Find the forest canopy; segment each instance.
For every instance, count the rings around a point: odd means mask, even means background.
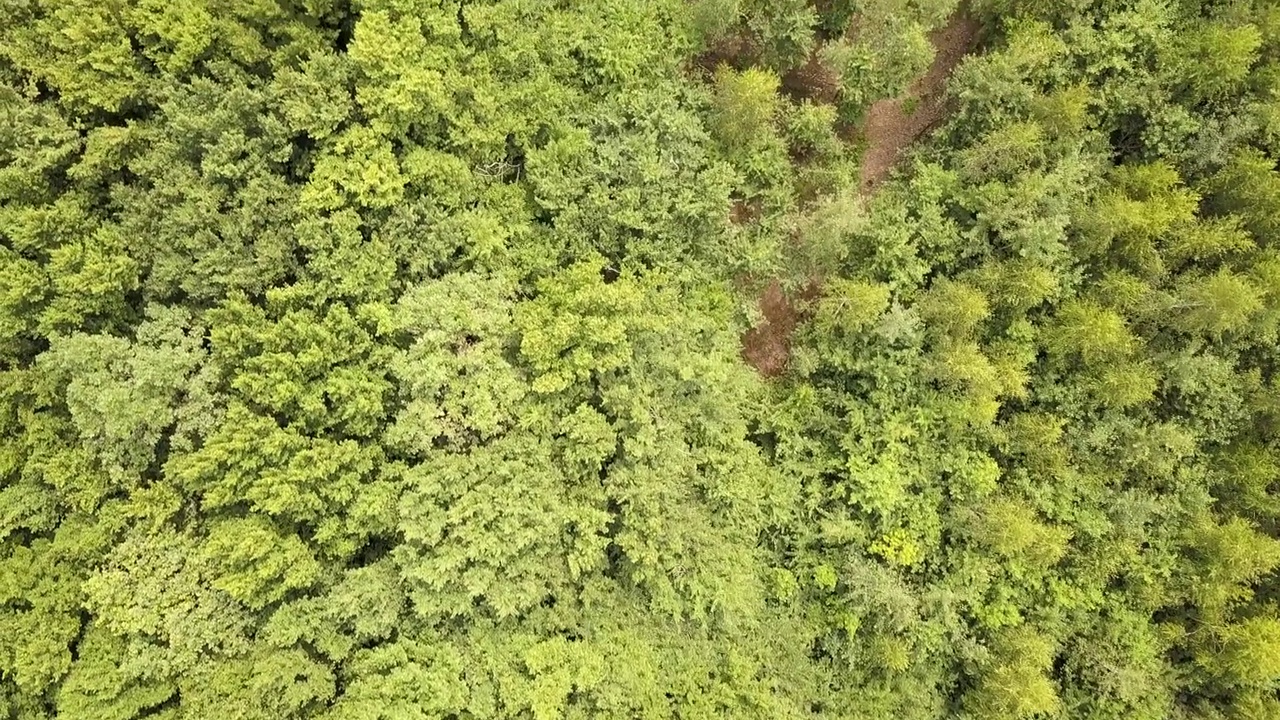
[[[1280,720],[1280,0],[0,0],[0,720],[86,720],[895,719]]]

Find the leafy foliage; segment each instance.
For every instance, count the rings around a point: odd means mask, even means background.
[[[36,0],[0,3],[0,718],[712,718],[1259,718],[1280,716],[1280,355],[1280,7],[1272,0],[973,0],[709,0],[275,1]],[[872,196],[859,195],[859,122],[873,102],[900,97],[932,65],[947,22],[982,23],[981,44],[950,76],[944,118]],[[762,379],[746,360],[763,337],[779,355],[776,377]]]

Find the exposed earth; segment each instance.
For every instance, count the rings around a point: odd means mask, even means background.
[[[951,73],[972,48],[981,26],[966,15],[958,12],[946,26],[932,33],[930,39],[935,48],[935,57],[929,70],[915,81],[904,96],[875,102],[867,112],[862,131],[867,147],[860,169],[860,188],[866,195],[889,176],[906,148],[939,124],[946,116],[945,89]]]

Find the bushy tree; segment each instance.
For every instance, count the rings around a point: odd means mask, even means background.
[[[1060,703],[1052,682],[1046,675],[1055,654],[1053,643],[1026,626],[1005,631],[997,637],[991,648],[991,659],[981,672],[979,683],[965,698],[965,711],[974,717],[1008,719],[1049,715],[1058,711]]]
[[[718,139],[733,153],[749,153],[775,137],[775,124],[780,106],[778,77],[770,71],[754,68],[738,71],[722,65],[715,73],[712,127]]]

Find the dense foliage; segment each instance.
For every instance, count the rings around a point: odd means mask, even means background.
[[[1280,1],[1270,0],[820,0],[0,0],[0,718],[88,719],[891,718],[1280,719],[1280,127]],[[981,23],[981,45],[951,75],[948,116],[873,195],[860,189],[861,121],[874,102],[903,94],[935,56],[928,34],[959,14]],[[741,333],[761,320],[755,299],[771,278],[789,292],[799,320],[785,373],[766,379],[741,358]]]

